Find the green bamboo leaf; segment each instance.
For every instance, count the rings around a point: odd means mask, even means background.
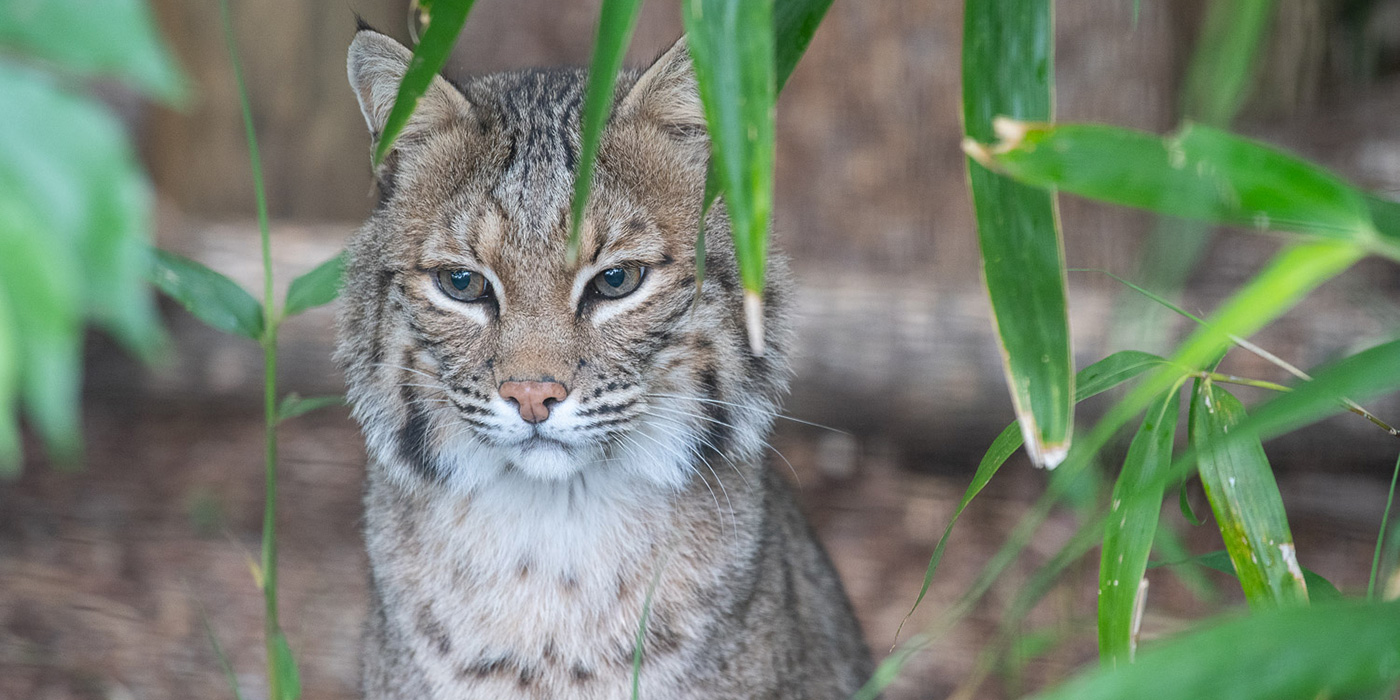
[[[1149,411],[1131,444],[1122,469],[1113,490],[1109,515],[1106,520],[1100,567],[1098,608],[1098,630],[1100,654],[1109,665],[1130,663],[1135,651],[1134,621],[1141,613],[1140,587],[1155,537],[1163,499],[1163,487],[1156,474],[1169,468],[1180,405],[1180,390],[1172,389]]]
[[[774,109],[776,94],[773,0],[683,0],[683,19],[710,135],[712,160],[722,186],[745,293],[745,309],[749,339],[754,354],[763,353],[762,299],[770,218],[772,209],[774,152]]]
[[[803,55],[829,8],[833,0],[777,0],[774,5],[773,14],[776,89],[780,92]]]
[[[953,529],[961,514],[986,485],[1005,462],[1024,443],[1017,423],[1013,423],[1005,428],[992,443],[981,460],[972,480],[938,542],[928,564],[920,592],[901,625],[909,619],[925,597]],[[1162,358],[1143,352],[1130,350],[1115,353],[1081,370],[1077,379],[1078,387],[1075,401],[1082,401],[1119,385],[1164,362]]]
[[[116,77],[147,94],[177,104],[187,97],[186,81],[160,37],[146,0],[52,0],[32,1],[8,0],[0,3],[0,54],[7,48],[34,55],[79,75]]]
[[[1068,323],[1064,255],[1052,193],[1012,181],[969,160],[968,175],[977,221],[984,273],[1012,400],[1034,464],[1054,468],[1068,452],[1073,426],[1073,370]],[[992,0],[968,0],[964,10],[963,77],[963,118],[969,139],[984,140],[991,137],[993,117],[1010,114],[1022,119],[1050,120],[1053,67],[1053,23],[1050,2],[1003,3]]]
[[[274,639],[273,671],[278,679],[279,697],[272,700],[298,700],[302,692],[301,682],[298,668],[285,635],[281,630],[277,630]]]
[[[215,329],[255,340],[260,340],[264,327],[263,308],[251,295],[227,277],[193,260],[160,250],[155,249],[150,274],[151,283],[202,321]]]
[[[590,194],[597,148],[614,101],[614,89],[617,75],[637,22],[641,6],[641,0],[604,0],[600,12],[593,56],[590,66],[582,115],[580,152],[577,172],[575,176],[567,254],[570,261],[577,260],[581,228],[586,204]]]
[[[1204,698],[1228,698],[1232,700],[1262,700],[1336,698],[1392,686],[1400,675],[1400,603],[1347,602],[1263,611],[1233,619],[1193,633],[1179,635],[1140,654],[1134,664],[1111,668],[1099,666],[1035,697],[1039,700],[1120,700],[1124,698],[1152,698],[1156,700],[1200,700]]]
[[[1253,70],[1262,40],[1273,16],[1274,0],[1216,0],[1208,6],[1201,35],[1189,66],[1182,93],[1184,119],[1220,127],[1228,126],[1252,91]]]
[[[1345,402],[1349,399],[1359,401],[1389,393],[1400,387],[1400,341],[1390,341],[1309,372],[1313,380],[1296,383],[1290,392],[1280,395],[1257,408],[1248,419],[1231,429],[1228,441],[1265,440],[1286,433],[1347,409]]]
[[[1218,526],[1247,600],[1252,608],[1306,604],[1309,599],[1306,584],[1299,564],[1279,491],[1263,449],[1258,440],[1223,440],[1245,417],[1244,407],[1232,395],[1208,381],[1198,380],[1191,404],[1190,428],[1191,440],[1197,451],[1198,469]]]
[[[1077,124],[1052,125],[1000,119],[996,127],[1000,143],[991,147],[968,140],[964,149],[979,162],[1026,183],[1168,215],[1257,229],[1290,231],[1325,239],[1346,241],[1376,253],[1400,259],[1400,231],[1377,232],[1367,197],[1325,169],[1266,145],[1206,126],[1188,125],[1175,134],[1164,137],[1117,127]]]
[[[1147,568],[1155,568],[1163,566],[1177,566],[1185,564],[1197,564],[1233,576],[1238,576],[1227,550],[1218,550],[1177,561],[1150,563]],[[1336,586],[1322,576],[1307,568],[1302,568],[1310,599],[1316,603],[1322,603],[1342,600],[1343,596]]]
[[[445,64],[475,0],[420,0],[419,4],[425,26],[421,39],[414,51],[375,149],[374,166],[379,165],[410,118],[418,102]]]
[[[345,405],[344,396],[336,395],[309,397],[303,397],[293,391],[285,396],[279,404],[276,417],[279,422],[294,418],[322,408]]]
[[[339,293],[344,270],[346,255],[343,251],[310,271],[294,279],[289,286],[283,314],[284,318],[294,316],[306,310],[327,304],[334,300]]]

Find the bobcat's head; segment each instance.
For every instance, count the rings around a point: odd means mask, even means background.
[[[749,353],[742,322],[742,292],[722,204],[707,219],[706,279],[696,286],[696,233],[709,149],[689,56],[681,41],[642,74],[621,75],[610,120],[602,139],[577,262],[566,260],[570,202],[579,148],[579,127],[586,75],[579,70],[535,70],[486,76],[455,85],[437,76],[377,173],[381,203],[350,242],[336,357],[346,373],[349,395],[375,461],[397,478],[441,483],[467,489],[506,475],[554,483],[604,470],[679,488],[707,465],[750,460],[759,453],[786,380],[783,269],[771,269],[767,299],[768,353],[758,358]],[[349,49],[348,73],[374,141],[383,128],[411,53],[387,36],[362,28]]]

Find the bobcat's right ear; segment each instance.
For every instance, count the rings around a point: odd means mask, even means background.
[[[412,58],[412,52],[388,36],[362,26],[353,39],[348,52],[347,69],[349,81],[356,94],[364,118],[376,146],[393,105],[402,79]],[[436,75],[399,135],[395,145],[411,143],[437,128],[465,118],[471,108],[464,95],[441,76]]]
[[[682,36],[641,75],[623,100],[618,111],[624,114],[637,114],[654,120],[670,132],[680,135],[705,134],[706,125],[704,112],[692,63],[685,36]]]

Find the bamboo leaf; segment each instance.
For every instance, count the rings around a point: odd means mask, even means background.
[[[1133,440],[1113,491],[1109,515],[1106,520],[1100,568],[1098,608],[1098,629],[1100,654],[1109,664],[1125,664],[1131,662],[1136,646],[1134,621],[1141,614],[1140,587],[1155,536],[1163,500],[1163,485],[1156,474],[1169,468],[1180,405],[1180,390],[1172,389],[1149,411]]]
[[[337,395],[310,397],[303,397],[293,391],[285,396],[278,406],[277,415],[278,422],[288,420],[322,408],[345,405],[345,400],[343,396]]]
[[[1140,654],[1134,664],[1112,668],[1099,666],[1035,697],[1041,700],[1119,700],[1123,698],[1152,698],[1156,700],[1200,700],[1204,698],[1228,698],[1232,700],[1310,700],[1321,697],[1344,697],[1393,685],[1400,676],[1400,603],[1345,602],[1307,607],[1261,611],[1174,638]]]
[[[806,49],[832,3],[832,0],[776,0],[773,12],[773,23],[775,42],[775,64],[776,90],[781,91]]]
[[[712,161],[722,187],[745,292],[745,309],[750,345],[755,354],[763,353],[763,304],[764,276],[773,194],[775,77],[773,19],[773,0],[683,0],[683,18],[711,139]]]
[[[144,0],[105,0],[98,2],[83,0],[44,0],[40,2],[11,1],[0,2],[0,53],[9,48],[32,54],[80,76],[115,76],[151,96],[173,103],[184,101],[188,92],[186,81],[160,38],[148,5]]]
[[[1189,66],[1182,93],[1183,115],[1185,119],[1221,127],[1228,126],[1252,91],[1251,81],[1259,47],[1274,13],[1274,0],[1216,0],[1208,5],[1201,35]]]
[[[291,317],[309,309],[324,305],[334,301],[340,290],[345,264],[345,253],[342,252],[292,281],[289,287],[283,313],[284,317]]]
[[[1150,563],[1147,568],[1155,568],[1163,566],[1177,566],[1185,564],[1197,564],[1233,576],[1237,575],[1227,550],[1218,550],[1178,561]],[[1303,574],[1311,600],[1318,603],[1337,601],[1344,599],[1341,592],[1327,579],[1307,568],[1302,567]]]
[[[582,116],[580,153],[577,172],[574,181],[569,240],[567,250],[568,259],[572,261],[577,259],[581,228],[586,204],[590,194],[597,148],[614,101],[614,89],[617,75],[640,13],[641,0],[604,0],[601,8],[593,55],[589,70]]]
[[[150,274],[150,282],[206,324],[218,330],[259,341],[263,331],[264,319],[262,307],[251,295],[227,277],[193,260],[156,249]]]
[[[302,692],[300,674],[291,650],[284,633],[280,629],[275,632],[274,642],[273,671],[278,679],[279,697],[272,700],[298,700]]]
[[[1076,124],[1053,125],[998,119],[996,134],[1002,142],[990,147],[969,140],[963,148],[979,162],[1026,183],[1167,215],[1259,229],[1289,231],[1329,240],[1346,241],[1376,253],[1400,259],[1400,230],[1377,231],[1367,196],[1324,169],[1266,145],[1205,126],[1189,125],[1166,137],[1116,127]]]
[[[984,274],[1013,403],[1034,464],[1054,468],[1068,452],[1073,425],[1073,371],[1068,324],[1064,255],[1052,193],[1009,180],[969,160],[968,175],[977,221]],[[1009,114],[1021,119],[1050,120],[1053,67],[1053,22],[1050,2],[1003,3],[992,0],[968,0],[964,12],[963,75],[963,120],[968,138],[982,140],[992,137],[993,117]]]
[[[414,49],[412,58],[402,80],[394,102],[378,140],[374,155],[374,166],[379,165],[410,118],[419,100],[425,93],[434,78],[443,68],[475,0],[419,0],[425,26],[421,40]]]
[[[1224,440],[1225,436],[1245,418],[1244,407],[1232,395],[1208,381],[1198,380],[1191,405],[1191,439],[1196,448],[1199,472],[1223,539],[1248,602],[1252,608],[1307,604],[1307,588],[1297,557],[1280,494],[1262,447],[1257,440]]]
[[[962,513],[1006,461],[1024,443],[1018,425],[1014,423],[1005,428],[993,442],[982,458],[971,483],[966,490],[938,542],[928,564],[920,592],[901,625],[913,614],[927,593],[952,531]],[[1076,401],[1082,401],[1115,387],[1162,363],[1162,359],[1148,353],[1129,350],[1113,354],[1079,371]]]

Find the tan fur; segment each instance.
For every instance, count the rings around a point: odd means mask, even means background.
[[[337,356],[369,448],[365,532],[370,556],[373,604],[364,649],[366,698],[630,698],[637,634],[645,604],[651,602],[639,678],[643,698],[843,698],[854,692],[870,673],[868,656],[841,585],[784,483],[764,462],[767,434],[787,382],[787,276],[779,261],[770,266],[766,313],[769,350],[760,358],[749,354],[742,324],[742,293],[722,205],[709,214],[705,283],[695,284],[695,234],[708,148],[689,58],[680,43],[643,74],[622,76],[614,115],[604,135],[577,263],[564,254],[584,77],[579,71],[535,71],[487,76],[456,86],[438,77],[377,175],[383,201],[351,242]],[[362,29],[351,46],[348,71],[373,137],[379,134],[409,53],[385,36]],[[497,390],[505,381],[560,382],[569,392],[542,423],[527,424]],[[488,276],[495,296],[466,304],[448,297],[434,280],[439,269],[471,270]],[[629,296],[600,300],[585,291],[598,272],[621,265],[645,265],[643,283]]]

